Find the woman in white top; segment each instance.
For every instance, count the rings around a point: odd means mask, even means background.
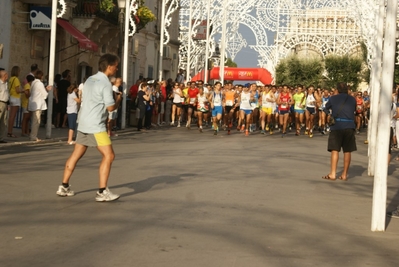
[[[173,96],[172,115],[172,119],[171,126],[174,126],[176,115],[177,115],[178,126],[176,127],[180,127],[180,118],[182,103],[182,99],[183,95],[182,91],[179,86],[179,83],[175,83],[173,89]]]
[[[199,93],[198,93],[196,98],[197,108],[198,122],[199,130],[202,134],[203,130],[202,124],[203,120],[203,119],[207,122],[209,109],[208,97],[206,93],[204,93],[204,88],[202,87],[199,88]]]
[[[306,125],[305,136],[307,133],[311,139],[313,136],[313,131],[314,117],[316,114],[317,109],[316,111],[317,104],[319,101],[319,97],[317,93],[315,93],[314,87],[310,86],[307,91],[306,102],[305,119],[306,117]]]
[[[71,145],[76,144],[73,140],[74,133],[77,125],[76,125],[78,109],[78,104],[82,103],[78,95],[78,89],[76,85],[72,84],[67,90],[68,95],[67,98],[67,107],[68,125],[69,129],[68,134],[68,144]]]
[[[245,135],[248,136],[249,134],[249,126],[251,122],[252,112],[253,110],[251,104],[255,100],[254,93],[250,91],[248,87],[244,86],[239,98],[240,108],[240,123],[242,123],[242,127],[241,129],[243,132],[245,128]],[[243,122],[245,118],[245,124],[244,126]]]
[[[50,86],[45,87],[43,83],[42,84],[43,72],[38,70],[35,76],[36,79],[32,82],[31,87],[29,100],[28,109],[31,113],[31,128],[30,141],[41,141],[37,136],[41,120],[41,115],[42,111],[47,109],[46,99],[48,95],[48,91],[50,91],[52,87]]]
[[[265,86],[263,92],[261,92],[260,103],[261,107],[260,111],[261,127],[261,133],[265,135],[265,132],[270,130],[270,134],[274,133],[273,132],[273,128],[271,124],[273,113],[274,115],[274,109],[275,98],[274,94],[269,86]]]

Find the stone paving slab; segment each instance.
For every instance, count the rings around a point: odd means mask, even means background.
[[[283,139],[278,135],[266,136],[257,133],[247,137],[235,130],[229,137],[222,131],[215,137],[209,128],[202,134],[193,129],[163,127],[143,133],[132,131],[121,132],[113,141],[116,157],[112,170],[109,185],[112,191],[121,195],[120,199],[112,203],[96,203],[94,199],[98,181],[97,175],[100,158],[96,149],[89,149],[80,162],[71,180],[72,187],[77,193],[75,197],[63,198],[54,195],[61,180],[63,166],[73,147],[57,142],[0,147],[0,154],[3,170],[0,175],[2,194],[0,198],[0,266],[145,266],[360,266],[397,266],[398,256],[399,219],[387,220],[387,230],[383,233],[371,233],[372,178],[367,176],[367,146],[363,144],[365,132],[357,136],[358,150],[353,156],[348,181],[327,181],[320,178],[329,172],[329,154],[326,150],[327,137],[317,134],[311,139],[305,136],[295,137],[293,132]],[[392,162],[389,168],[387,209],[391,209],[399,204],[397,162]]]

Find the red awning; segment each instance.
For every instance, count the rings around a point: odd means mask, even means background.
[[[98,46],[94,42],[89,39],[81,32],[77,29],[71,24],[67,21],[62,19],[57,18],[57,23],[76,39],[79,43],[79,47],[83,49],[90,50],[95,52],[98,50]]]

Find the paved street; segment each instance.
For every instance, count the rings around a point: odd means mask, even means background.
[[[371,233],[372,178],[367,176],[367,145],[363,144],[366,132],[357,135],[358,151],[353,154],[348,181],[328,181],[320,178],[329,172],[329,154],[326,150],[327,137],[316,133],[313,139],[304,136],[296,137],[291,133],[283,140],[280,135],[264,136],[258,133],[247,137],[235,130],[229,137],[222,131],[215,137],[210,129],[201,134],[193,129],[163,127],[143,133],[132,131],[121,132],[113,141],[116,157],[112,170],[109,185],[112,191],[121,195],[120,200],[110,203],[96,203],[94,199],[98,184],[97,174],[100,156],[96,149],[89,149],[75,171],[70,183],[77,196],[66,198],[58,197],[55,193],[60,182],[65,161],[73,148],[61,141],[67,131],[55,129],[54,140],[44,143],[7,144],[0,147],[1,176],[0,217],[0,266],[41,266],[90,266],[189,267],[342,266],[399,266],[399,219],[387,220],[387,231],[383,233]],[[387,205],[390,210],[399,204],[398,162],[392,161],[389,168]],[[341,159],[338,169],[343,169]]]

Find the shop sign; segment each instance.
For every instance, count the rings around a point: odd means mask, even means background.
[[[30,15],[30,29],[39,30],[50,30],[51,28],[51,7],[47,7],[31,6]]]

